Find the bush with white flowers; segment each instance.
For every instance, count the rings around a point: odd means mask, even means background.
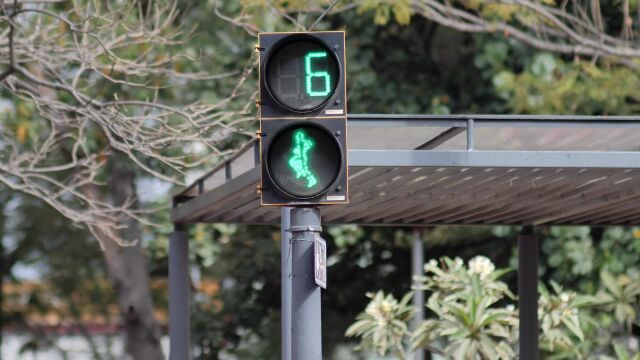
[[[516,298],[505,283],[499,279],[510,269],[497,269],[489,258],[477,255],[466,264],[459,258],[432,259],[424,265],[424,276],[414,277],[414,291],[428,291],[429,297],[426,306],[431,312],[427,319],[411,332],[408,325],[415,311],[409,303],[411,291],[400,301],[382,292],[367,295],[373,299],[364,312],[358,316],[358,321],[347,330],[346,336],[360,338],[359,350],[374,350],[381,355],[394,355],[400,359],[406,359],[409,353],[418,349],[424,349],[449,359],[479,360],[490,359],[514,359],[518,357],[518,314],[514,303]],[[544,356],[559,359],[627,359],[640,360],[640,355],[626,355],[629,348],[606,340],[607,329],[602,329],[595,325],[594,318],[613,310],[617,315],[618,325],[630,329],[629,324],[635,318],[640,287],[640,278],[633,276],[620,276],[616,278],[605,272],[600,275],[606,286],[597,292],[597,296],[588,296],[565,290],[558,284],[551,282],[551,292],[541,282],[539,289],[540,346]]]

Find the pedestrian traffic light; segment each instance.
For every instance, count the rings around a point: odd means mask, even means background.
[[[306,32],[302,33],[259,33],[260,67],[260,94],[259,98],[260,116],[261,170],[261,197],[263,205],[305,205],[346,203],[348,199],[347,164],[346,112],[344,32]]]
[[[323,204],[346,203],[348,192],[347,177],[345,120],[338,118],[333,119],[310,119],[298,120],[274,119],[261,122],[261,159],[262,181],[261,192],[263,205]]]
[[[259,33],[260,67],[260,119],[298,117],[342,117],[346,115],[344,32],[340,31],[326,32],[280,33]]]

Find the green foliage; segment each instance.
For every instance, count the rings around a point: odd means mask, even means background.
[[[402,25],[408,25],[414,12],[411,6],[412,5],[410,0],[397,0],[393,1],[375,0],[366,0],[361,2],[357,10],[359,14],[362,14],[369,11],[374,11],[374,23],[377,25],[386,25],[389,21],[392,13],[396,22]]]
[[[381,355],[385,355],[389,353],[395,354],[399,359],[406,359],[406,354],[404,341],[409,334],[407,322],[415,314],[415,309],[408,304],[412,296],[411,292],[407,293],[399,302],[390,294],[385,295],[381,290],[374,294],[369,292],[366,296],[373,300],[367,306],[364,312],[357,316],[357,321],[348,328],[345,334],[349,337],[360,337],[360,344],[359,349],[369,349],[377,351]]]
[[[640,309],[640,273],[621,274],[615,277],[607,271],[601,271],[600,276],[603,286],[596,295],[597,302],[604,307],[605,310],[613,313],[617,322],[622,323],[630,330],[633,321],[637,319],[637,313]]]
[[[424,265],[425,275],[415,278],[414,290],[426,290],[431,293],[426,306],[432,312],[432,317],[424,321],[410,334],[414,349],[425,348],[434,353],[455,359],[513,359],[516,355],[518,328],[519,324],[515,307],[508,303],[515,298],[505,283],[499,280],[509,269],[497,269],[487,257],[478,256],[465,265],[461,259],[442,258],[440,263],[433,259]],[[637,314],[640,282],[636,279],[622,274],[616,278],[604,271],[601,275],[603,286],[596,296],[567,291],[551,280],[551,292],[543,283],[539,284],[539,297],[540,343],[543,356],[553,359],[578,359],[589,358],[593,354],[616,354],[624,360],[625,349],[619,345],[612,346],[606,337],[603,341],[597,337],[614,333],[619,325],[629,326]],[[408,323],[409,319],[400,316],[394,317],[395,312],[387,311],[383,321],[372,315],[374,309],[384,301],[383,293],[379,292],[354,324],[348,329],[347,336],[361,337],[360,349],[377,349],[381,355],[388,353],[405,354],[402,344],[408,340],[399,337],[408,337],[409,333],[398,321]],[[394,324],[393,341],[372,335],[377,331],[382,332],[385,324]],[[615,321],[603,329],[604,323],[596,321],[609,312],[616,313]],[[403,314],[409,314],[413,310],[409,307],[403,307]]]
[[[212,225],[196,229],[196,236],[202,236],[202,240],[211,244],[206,246],[217,249],[211,259],[207,259],[196,249],[189,255],[194,257],[200,273],[198,278],[214,281],[218,284],[217,290],[210,292],[198,292],[194,297],[192,312],[192,321],[195,355],[195,359],[208,359],[217,357],[222,353],[232,354],[241,358],[277,358],[279,341],[273,334],[277,333],[280,301],[280,279],[279,232],[275,230],[267,231],[263,228],[252,227],[232,228],[226,226]]]
[[[27,332],[28,341],[20,349],[20,353],[30,353],[37,358],[40,351],[57,350],[62,358],[71,355],[69,349],[57,348],[56,337],[46,330],[48,324],[41,321],[34,323],[33,318],[61,319],[65,321],[64,326],[72,326],[80,330],[80,334],[91,348],[93,358],[113,358],[112,349],[97,347],[86,326],[87,317],[104,319],[106,325],[118,323],[119,313],[112,311],[116,301],[115,293],[107,281],[107,272],[101,251],[89,233],[71,223],[55,210],[35,199],[10,190],[0,185],[0,252],[3,280],[18,284],[22,283],[25,267],[36,266],[40,284],[25,287],[22,293],[4,294],[3,314],[4,324]]]
[[[543,254],[541,267],[548,278],[562,284],[566,284],[581,292],[594,293],[601,280],[599,275],[602,270],[615,274],[621,274],[637,266],[640,261],[640,231],[634,228],[612,227],[605,229],[591,229],[587,227],[552,227],[545,232],[545,237],[541,244],[541,250]]]
[[[638,112],[638,74],[600,61],[592,63],[531,50],[510,37],[460,34],[413,15],[409,1],[366,0],[359,3],[359,10],[328,14],[316,29],[347,29],[349,112],[416,113],[507,113],[522,112],[541,113],[620,114]],[[193,334],[199,358],[215,358],[220,353],[231,353],[242,358],[277,358],[273,335],[279,312],[279,252],[274,230],[192,226],[190,259],[195,273],[221,281],[220,292],[212,296],[198,292],[194,294]],[[198,60],[176,62],[175,71],[221,74],[237,71],[238,75],[215,81],[191,81],[184,87],[169,86],[158,94],[162,102],[171,103],[198,101],[215,104],[227,95],[245,66],[251,63],[256,40],[249,31],[292,31],[295,27],[281,15],[286,14],[309,25],[318,13],[305,10],[327,7],[332,1],[279,0],[205,1],[180,0],[182,18],[177,21],[196,27],[190,40],[173,51]],[[634,280],[632,269],[640,262],[640,238],[631,229],[609,228],[599,237],[590,229],[551,228],[542,244],[542,278],[563,284],[566,289],[593,295],[600,291],[602,303],[576,308],[585,346],[611,345],[611,337],[621,332],[616,325],[630,321],[628,305],[637,312],[637,305],[601,285],[600,270],[607,270],[615,280],[623,275]],[[339,340],[349,320],[365,307],[361,294],[381,284],[397,298],[409,284],[407,232],[382,228],[366,229],[353,226],[329,227],[333,242],[329,249],[330,301],[324,302],[323,313],[332,327],[323,333],[326,351]],[[468,271],[454,270],[456,260],[441,261],[440,276],[432,272],[421,281],[439,291],[439,299],[453,295],[451,302],[433,301],[431,312],[439,330],[450,325],[444,321],[450,318],[465,337],[469,328],[478,327],[479,315],[495,311],[513,314],[508,287],[481,288],[502,300],[481,304],[474,292]],[[454,254],[466,257],[482,252],[507,259],[514,242],[493,238],[487,228],[437,227],[430,232],[425,245],[434,256]],[[50,261],[45,258],[60,255],[61,242],[69,238],[60,238],[40,255],[24,255],[24,262],[46,263],[51,275],[62,279],[71,275],[92,278],[83,267],[103,271],[99,254],[87,250],[83,256],[67,255]],[[28,103],[16,102],[16,111],[0,114],[2,129],[14,134],[18,146],[29,146],[48,130],[38,129],[32,119],[34,108]],[[143,238],[153,274],[165,275],[169,233],[173,230],[168,227],[146,231]],[[506,5],[483,2],[479,8],[483,15],[519,21],[527,14],[516,14]],[[238,91],[247,95],[226,105],[228,110],[240,109],[256,90],[256,74]],[[558,315],[573,315],[575,299],[568,304],[571,314],[561,311],[561,294],[552,289],[546,302]],[[85,142],[91,152],[107,144],[99,129],[88,129]],[[549,322],[549,330],[557,329],[576,345],[581,338],[561,320]],[[148,90],[117,88],[119,94],[139,100],[155,95]],[[147,54],[150,58],[163,55],[165,48],[148,49],[144,44],[128,49],[133,54]],[[509,281],[509,275],[480,279],[480,284],[492,286]],[[98,99],[114,95],[114,86],[95,86]],[[244,25],[238,27],[214,15],[214,8]],[[496,228],[494,236],[513,236],[513,228]],[[219,140],[232,149],[238,138]],[[169,224],[166,211],[155,222]],[[42,216],[34,229],[51,220]],[[248,130],[256,128],[255,120],[246,123]],[[441,335],[441,341],[449,341],[453,335]],[[563,347],[555,344],[554,353],[560,354]],[[190,149],[185,149],[185,156],[193,156]],[[85,246],[70,245],[84,252]],[[491,341],[506,341],[500,335]],[[575,351],[564,355],[575,358]],[[74,290],[66,286],[61,293]],[[78,260],[66,263],[66,257]],[[477,316],[469,317],[473,308]],[[615,285],[627,289],[629,285]]]
[[[202,224],[195,225],[191,232],[191,245],[194,248],[190,254],[191,261],[196,262],[205,268],[209,268],[215,264],[221,251],[221,247],[228,243],[237,230],[237,226],[225,224],[214,224],[209,226]]]
[[[548,252],[547,262],[552,268],[557,269],[558,275],[562,280],[566,279],[569,274],[577,276],[585,275],[592,272],[595,253],[592,240],[590,236],[590,229],[587,227],[573,227],[569,228],[559,227],[554,227],[550,229],[550,236],[553,240],[545,243],[545,246],[554,246],[553,250]]]
[[[4,151],[5,147],[9,145],[22,151],[28,151],[42,145],[46,140],[47,135],[49,132],[48,124],[38,120],[38,113],[33,103],[28,101],[21,100],[17,100],[13,102],[14,109],[7,109],[0,113],[0,130],[6,132],[10,135],[6,138],[11,142],[0,144],[0,159],[8,154]]]
[[[596,266],[615,274],[619,274],[635,267],[637,269],[636,265],[640,263],[640,228],[608,227],[598,242],[598,250],[596,253]]]
[[[564,61],[554,55],[547,53],[539,53],[532,58],[522,72],[516,73],[511,70],[506,69],[496,74],[493,79],[493,84],[497,93],[508,102],[511,109],[518,113],[569,114],[629,114],[636,113],[640,110],[639,99],[636,91],[640,85],[640,76],[637,71],[622,67],[601,67],[589,61],[576,60],[571,62]]]
[[[540,296],[538,310],[538,314],[542,330],[542,334],[540,340],[540,347],[549,354],[553,354],[555,358],[581,358],[580,346],[585,340],[585,335],[583,329],[583,323],[587,320],[583,317],[581,320],[581,314],[580,309],[594,304],[593,298],[589,296],[581,295],[568,291],[564,291],[556,282],[550,282],[554,292],[550,292],[543,284],[539,284],[539,290]]]
[[[445,301],[455,300],[459,297],[465,297],[473,291],[478,291],[480,296],[499,300],[506,297],[511,298],[515,297],[510,291],[505,283],[497,280],[509,271],[509,269],[504,269],[496,270],[494,264],[487,258],[483,256],[475,256],[469,263],[468,268],[464,265],[464,261],[459,258],[451,259],[447,257],[443,258],[440,265],[435,259],[430,261],[424,265],[425,275],[414,279],[416,283],[413,288],[432,291],[434,295],[440,297]]]
[[[615,344],[614,347],[616,357],[603,356],[601,360],[611,360],[609,359],[616,360],[640,360],[640,352],[639,352],[634,355],[630,355],[623,347],[618,344]]]
[[[442,267],[433,259],[424,266],[426,276],[415,279],[417,283],[414,288],[432,291],[426,306],[436,315],[436,318],[427,320],[416,329],[412,337],[414,348],[428,347],[434,349],[443,341],[446,345],[441,352],[448,358],[465,359],[480,356],[487,359],[509,359],[514,357],[512,340],[517,323],[514,309],[498,307],[497,303],[504,298],[514,298],[506,284],[498,280],[509,270],[497,270],[488,258],[479,256],[471,260],[467,268],[459,257],[454,260],[447,258],[442,259]]]
[[[356,225],[351,224],[351,225],[332,226],[328,228],[328,233],[333,237],[335,245],[342,248],[348,245],[352,245],[356,244],[358,240],[362,238],[364,234],[364,230],[360,227]]]

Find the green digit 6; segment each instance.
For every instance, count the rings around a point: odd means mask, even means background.
[[[327,58],[327,52],[308,52],[304,59],[305,61],[305,77],[306,91],[309,96],[327,96],[330,92],[330,76],[328,72],[324,71],[312,71],[312,58]],[[313,91],[312,86],[312,77],[320,77],[324,78],[324,90],[320,91]]]

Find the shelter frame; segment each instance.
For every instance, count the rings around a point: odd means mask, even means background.
[[[640,116],[444,115],[393,115],[359,114],[347,116],[349,131],[365,128],[413,128],[432,127],[444,129],[410,149],[349,149],[348,156],[352,202],[348,205],[332,205],[329,216],[323,215],[323,223],[353,223],[363,225],[405,226],[460,225],[524,225],[518,240],[519,262],[520,359],[538,359],[537,274],[539,239],[531,231],[535,225],[640,225],[640,147],[636,145],[622,151],[608,149],[588,150],[539,149],[525,150],[477,150],[477,129],[560,129],[574,135],[584,129],[594,129],[640,133]],[[190,359],[189,322],[189,299],[187,269],[188,239],[186,225],[200,222],[218,222],[287,225],[286,212],[274,207],[260,207],[256,192],[259,179],[259,145],[254,141],[175,195],[171,218],[177,229],[170,241],[170,360]],[[285,285],[287,264],[282,262],[283,307],[290,306],[290,289]],[[438,148],[466,134],[464,149],[442,150]],[[286,329],[289,318],[283,317],[283,349],[289,346]],[[282,257],[286,257],[287,245],[284,241]],[[283,360],[288,356],[283,350]]]

